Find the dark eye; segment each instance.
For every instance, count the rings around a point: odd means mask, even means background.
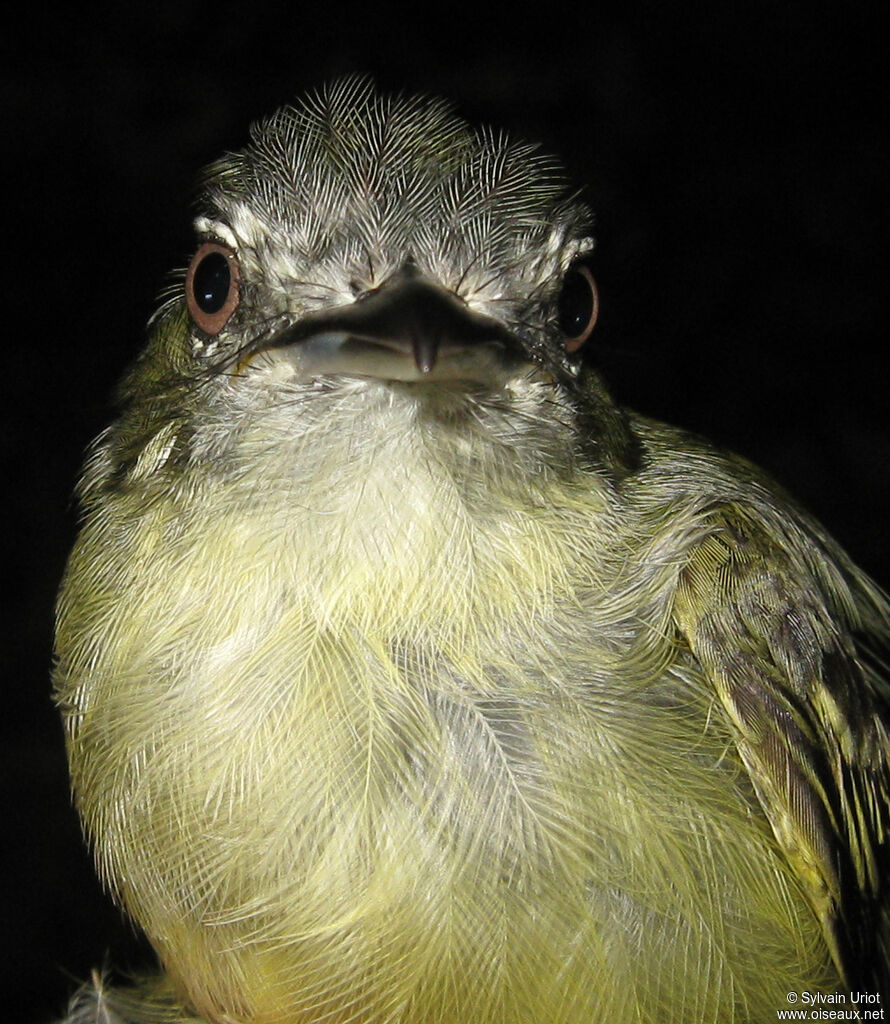
[[[570,269],[565,276],[558,301],[558,320],[560,328],[565,336],[565,346],[567,351],[572,353],[580,349],[592,332],[597,319],[599,304],[597,287],[589,269],[584,266],[577,266]]]
[[[186,275],[185,289],[189,311],[196,325],[208,334],[215,335],[223,329],[238,305],[240,297],[238,285],[239,271],[237,260],[232,250],[218,243],[208,242],[200,246],[192,260]]]

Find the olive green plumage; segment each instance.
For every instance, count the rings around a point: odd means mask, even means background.
[[[889,990],[887,688],[868,652],[888,640],[887,600],[807,515],[748,463],[614,405],[592,366],[567,338],[559,298],[567,273],[590,250],[585,209],[566,194],[556,167],[529,148],[469,128],[435,102],[379,96],[366,81],[347,80],[255,128],[252,146],[210,170],[197,227],[204,245],[185,283],[155,317],[148,348],[123,387],[121,418],[98,440],[82,481],[84,519],[59,598],[56,685],[67,728],[74,791],[103,879],[153,941],[166,973],[137,992],[83,991],[68,1018],[294,1024],[308,1022],[744,1022],[770,1019],[789,991]]]

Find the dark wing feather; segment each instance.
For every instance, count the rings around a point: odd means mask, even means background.
[[[890,995],[890,755],[888,707],[854,637],[855,597],[831,593],[837,570],[816,540],[799,531],[780,532],[767,527],[739,505],[726,505],[710,513],[705,534],[681,572],[674,611],[680,631],[711,682],[736,731],[738,749],[778,841],[809,897],[839,969],[848,987]]]

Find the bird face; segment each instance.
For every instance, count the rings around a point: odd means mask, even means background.
[[[198,222],[199,246],[185,276],[184,288],[159,312],[149,356],[131,382],[130,394],[148,411],[163,404],[156,391],[159,381],[168,399],[183,398],[173,383],[225,376],[228,388],[249,387],[261,402],[262,384],[332,390],[361,381],[413,385],[415,396],[446,390],[508,391],[532,380],[570,385],[579,374],[581,348],[596,321],[597,297],[591,273],[577,262],[593,248],[586,231],[589,211],[567,195],[556,164],[528,147],[485,132],[473,132],[438,102],[376,95],[368,83],[351,81],[336,87],[300,109],[286,108],[254,129],[252,146],[217,163],[207,175]],[[193,403],[208,389],[188,386]]]
[[[196,359],[217,352],[242,364],[271,349],[300,346],[290,355],[300,381],[328,373],[401,380],[473,378],[476,373],[459,355],[469,346],[497,349],[571,375],[577,366],[566,354],[592,326],[594,306],[590,285],[564,298],[573,307],[561,315],[575,318],[575,335],[567,340],[559,323],[559,299],[568,267],[593,247],[586,234],[587,210],[567,197],[557,166],[528,147],[485,133],[475,133],[449,115],[441,103],[375,96],[366,83],[352,83],[322,96],[314,107],[286,108],[254,130],[253,147],[220,163],[212,170],[204,192],[205,214],[196,222],[203,242],[186,277],[186,295],[192,319],[191,344]]]
[[[463,124],[439,101],[379,95],[368,81],[347,79],[297,108],[285,108],[252,129],[252,145],[210,167],[201,193],[197,248],[183,281],[153,319],[150,343],[123,387],[124,412],[87,472],[81,491],[86,502],[110,487],[188,492],[206,471],[240,473],[262,463],[266,476],[305,485],[305,466],[328,470],[377,438],[412,436],[455,470],[479,477],[480,462],[524,477],[545,467],[568,467],[581,456],[609,473],[620,473],[630,458],[631,441],[598,376],[580,359],[599,312],[596,285],[583,259],[592,251],[588,210],[568,193],[557,164],[531,147]]]

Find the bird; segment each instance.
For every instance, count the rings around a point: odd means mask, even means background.
[[[118,390],[116,418],[91,447],[78,489],[82,520],[59,593],[53,690],[64,720],[73,794],[102,882],[158,952],[158,972],[120,985],[99,973],[72,998],[67,1024],[91,1021],[235,1024],[567,1024],[766,1021],[796,998],[805,1005],[890,999],[890,692],[882,654],[890,637],[889,599],[809,513],[750,461],[614,402],[591,343],[601,302],[592,270],[592,213],[555,158],[505,132],[471,126],[440,99],[384,91],[360,75],[331,82],[251,127],[250,143],[210,166],[200,184],[194,256],[150,321],[146,346]]]

